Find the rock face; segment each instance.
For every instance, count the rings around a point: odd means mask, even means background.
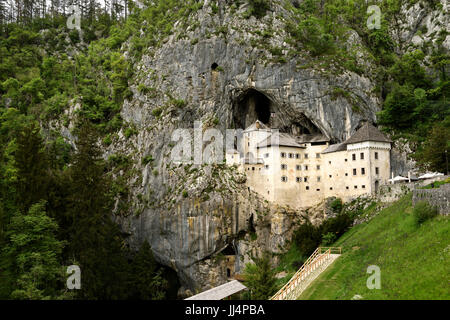
[[[137,76],[131,86],[135,98],[124,103],[121,115],[139,133],[126,140],[122,131],[106,153],[124,153],[133,158],[137,172],[130,181],[132,188],[136,214],[121,220],[123,226],[132,236],[130,242],[135,248],[148,239],[158,260],[177,271],[184,287],[193,292],[223,283],[227,279],[226,268],[219,253],[230,247],[236,256],[235,271],[239,272],[252,255],[259,255],[264,249],[280,253],[292,233],[292,225],[300,221],[302,213],[267,204],[246,189],[244,177],[233,169],[220,164],[176,164],[171,159],[171,153],[177,142],[171,140],[176,129],[188,129],[184,135],[192,134],[195,121],[202,121],[203,130],[213,127],[221,129],[241,128],[247,123],[263,117],[273,126],[289,132],[321,132],[336,142],[343,141],[355,131],[363,120],[376,121],[376,114],[380,109],[380,98],[374,94],[376,84],[367,77],[351,72],[333,72],[312,67],[301,53],[293,56],[285,53],[296,49],[287,44],[283,16],[290,14],[275,0],[272,12],[262,19],[241,18],[246,9],[245,4],[234,11],[223,1],[219,1],[218,13],[214,14],[209,2],[205,0],[205,6],[190,17],[190,27],[183,29],[182,24],[175,26],[176,32],[158,48],[150,48],[137,67]],[[209,143],[191,135],[192,142],[204,147]],[[355,31],[349,38],[350,43],[362,43]],[[269,38],[259,35],[265,31],[272,33]],[[283,48],[278,55],[269,48]],[[359,59],[365,60],[362,52]],[[336,94],[343,91],[350,94]]]

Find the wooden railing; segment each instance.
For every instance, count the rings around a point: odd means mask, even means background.
[[[311,255],[302,266],[294,275],[270,300],[284,300],[288,294],[292,292],[303,279],[307,276],[314,270],[328,260],[329,260],[331,254],[342,254],[342,247],[318,247]]]

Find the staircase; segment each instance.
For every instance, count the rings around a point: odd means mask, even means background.
[[[306,261],[302,267],[298,270],[285,286],[284,286],[269,300],[296,300],[305,289],[330,265],[342,254],[342,247],[319,247],[314,252]]]

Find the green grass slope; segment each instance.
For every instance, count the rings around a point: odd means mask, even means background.
[[[393,300],[400,299],[450,299],[450,228],[449,217],[439,216],[427,221],[418,227],[414,222],[411,195],[408,195],[382,211],[370,221],[353,228],[337,241],[334,246],[343,246],[343,255],[311,284],[309,288],[303,292],[299,299],[330,300],[347,300],[359,294],[365,299]],[[372,275],[367,273],[367,268],[371,265],[376,265],[380,267],[381,273],[381,289],[368,290],[366,283],[368,278]]]

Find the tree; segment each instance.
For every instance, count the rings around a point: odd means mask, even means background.
[[[450,157],[450,117],[447,117],[445,121],[436,123],[433,127],[425,142],[422,145],[414,156],[414,157],[423,168],[433,171],[448,173],[448,157]]]
[[[111,181],[105,173],[105,165],[99,148],[97,144],[97,133],[91,124],[83,123],[78,135],[78,151],[74,156],[74,160],[70,170],[71,190],[68,200],[69,204],[67,215],[68,225],[68,235],[70,243],[68,247],[67,258],[79,261],[83,276],[82,289],[80,293],[80,298],[87,299],[125,299],[129,293],[126,284],[128,273],[128,265],[125,256],[124,239],[117,224],[112,221],[113,211],[113,203],[111,195]]]
[[[132,298],[143,300],[161,300],[165,298],[168,284],[166,280],[163,278],[161,269],[158,270],[158,265],[153,256],[150,245],[145,241],[136,255],[133,261],[132,268],[132,275],[131,288],[133,288],[134,293]]]
[[[16,183],[17,197],[17,202],[18,208],[25,212],[34,204],[47,197],[47,190],[49,166],[44,144],[39,132],[39,127],[36,122],[32,122],[19,133],[16,140],[17,145],[17,149],[15,153],[15,166],[17,170],[17,179]]]
[[[10,297],[14,299],[24,299],[28,300],[56,298],[62,291],[63,287],[63,269],[60,263],[60,256],[64,243],[56,239],[55,235],[58,228],[57,223],[45,214],[45,202],[41,201],[30,208],[27,214],[17,211],[12,218],[8,228],[7,236],[9,241],[8,245],[3,249],[1,261],[7,261],[5,268],[5,274],[14,280],[13,289]]]
[[[244,270],[245,285],[249,288],[250,292],[250,296],[252,300],[266,300],[274,294],[276,290],[276,281],[275,274],[274,270],[271,265],[270,254],[266,251],[261,258],[253,258],[255,264],[247,264]]]

